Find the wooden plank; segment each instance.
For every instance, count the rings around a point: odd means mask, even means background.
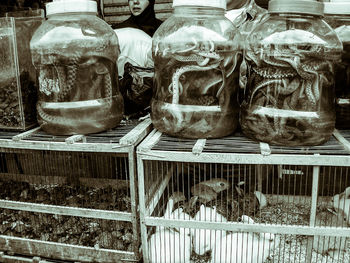
[[[41,150],[69,151],[75,151],[94,152],[98,153],[99,152],[113,152],[128,153],[128,149],[121,148],[117,149],[113,148],[117,144],[109,143],[79,143],[69,144],[60,142],[38,141],[21,140],[15,142],[11,140],[0,140],[1,147],[6,148],[20,149]]]
[[[0,248],[5,251],[10,251],[18,254],[30,256],[37,256],[54,259],[63,260],[67,260],[85,262],[99,262],[104,263],[127,262],[138,262],[138,260],[133,253],[119,250],[101,249],[92,247],[88,247],[64,244],[60,243],[27,239],[0,235]]]
[[[44,185],[67,185],[67,177],[50,175],[51,176],[36,175],[26,174],[4,173],[0,173],[0,178],[3,180],[10,180],[20,182],[27,182],[31,184]],[[86,177],[79,177],[79,181],[82,186],[92,187],[97,188],[105,188],[110,187],[116,190],[129,188],[130,184],[129,180],[113,179],[96,178]]]
[[[128,133],[119,140],[119,144],[124,146],[125,145],[136,145],[148,135],[152,128],[152,122],[150,118],[145,120],[139,124]]]
[[[269,144],[262,142],[260,142],[260,151],[262,155],[269,155],[271,154],[271,150]]]
[[[319,155],[319,156],[300,154],[273,154],[266,156],[259,154],[221,153],[216,153],[204,152],[199,156],[194,155],[190,152],[155,150],[143,151],[141,150],[136,152],[140,154],[143,160],[152,160],[180,162],[222,163],[235,164],[263,164],[300,165],[305,165],[334,166],[344,166],[349,167],[350,163],[350,155]]]
[[[0,262],[5,263],[50,263],[49,261],[43,260],[39,257],[25,257],[17,255],[7,255],[3,252],[0,252]]]
[[[192,149],[192,153],[196,155],[200,155],[202,152],[204,148],[206,143],[206,139],[198,139]]]
[[[170,170],[168,172],[164,177],[160,185],[156,185],[156,189],[157,189],[153,197],[150,201],[148,205],[147,211],[146,213],[147,215],[151,215],[156,207],[164,191],[169,184],[169,182],[173,174],[173,165]]]
[[[131,214],[126,212],[113,211],[109,210],[102,210],[83,208],[63,206],[50,205],[46,204],[40,204],[25,202],[12,201],[0,199],[0,206],[1,208],[17,210],[33,212],[53,214],[61,215],[82,217],[89,218],[110,220],[131,222],[133,218]]]
[[[159,140],[162,134],[161,132],[155,129],[154,129],[140,145],[138,148],[138,151],[144,152],[148,152]]]
[[[340,227],[314,227],[298,225],[292,225],[272,224],[260,223],[248,224],[237,222],[214,222],[206,221],[171,219],[167,219],[160,217],[145,217],[144,223],[149,226],[162,226],[172,228],[172,227],[176,228],[181,227],[200,229],[221,230],[231,231],[236,232],[245,232],[268,233],[280,234],[303,235],[311,236],[318,235],[330,236],[349,237],[350,235],[350,228]]]
[[[350,142],[342,136],[340,132],[336,129],[333,132],[333,136],[339,141],[346,150],[350,153]]]
[[[75,135],[71,136],[65,139],[65,142],[68,144],[72,144],[76,142],[81,141],[84,143],[86,142],[86,136],[84,135]]]
[[[18,141],[23,139],[35,133],[41,129],[40,127],[35,127],[37,128],[34,128],[25,132],[19,134],[12,137],[13,142],[14,141]]]

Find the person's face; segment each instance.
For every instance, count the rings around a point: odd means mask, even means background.
[[[140,15],[147,7],[150,4],[148,0],[130,0],[128,1],[130,10],[133,15],[136,16]]]
[[[226,0],[227,8],[227,10],[238,9],[242,7],[244,7],[242,6],[248,2],[248,0]]]

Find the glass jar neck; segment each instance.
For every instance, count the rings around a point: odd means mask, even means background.
[[[70,12],[68,13],[58,13],[52,14],[47,16],[48,19],[52,18],[61,19],[59,18],[63,19],[67,18],[67,16],[73,17],[77,16],[78,17],[85,16],[96,17],[97,15],[96,13],[92,12]]]
[[[177,16],[190,16],[188,15],[195,16],[224,16],[225,14],[225,10],[220,8],[207,7],[195,6],[175,6],[174,9],[173,14]]]
[[[274,17],[281,16],[279,17],[292,18],[297,18],[314,19],[318,19],[323,17],[319,15],[309,14],[293,13],[270,13],[270,16]]]

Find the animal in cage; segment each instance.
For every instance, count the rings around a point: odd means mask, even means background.
[[[274,234],[268,233],[263,233],[259,234],[255,233],[229,233],[218,237],[215,242],[215,245],[212,251],[212,256],[211,263],[262,263],[266,261],[274,247],[275,238]],[[254,223],[254,220],[246,216],[242,216],[242,221],[245,223]]]
[[[339,252],[341,250],[345,250],[346,244],[346,237],[319,236],[315,236],[313,242],[313,247],[318,253],[323,254],[327,253],[328,255],[332,255]],[[325,209],[317,213],[315,226],[319,226],[342,227],[347,227],[348,225],[345,213],[339,209],[335,210],[329,209]]]
[[[185,263],[190,262],[190,257],[192,248],[191,243],[191,237],[190,230],[185,228],[167,228],[160,226],[158,226],[155,233],[151,235],[151,236],[148,242],[148,252],[150,263]],[[170,219],[181,219],[190,220],[191,218],[188,214],[184,213],[182,208],[177,208],[173,212],[174,204],[177,200],[170,196],[165,213],[163,217]]]
[[[222,236],[222,230],[196,229],[192,229],[192,234],[194,251],[199,255],[203,255],[207,252],[211,250],[215,245],[215,241],[217,237]],[[224,222],[228,222],[226,218],[218,213],[215,206],[212,208],[201,205],[200,209],[195,216],[194,220],[199,221]]]
[[[218,193],[223,191],[229,188],[229,186],[230,186],[228,181],[222,178],[215,178],[208,180],[198,183],[191,187],[191,193],[193,196],[191,199],[190,203],[193,204],[198,200],[200,202],[205,204],[217,198]]]
[[[348,224],[350,224],[350,187],[347,187],[344,192],[336,195],[332,197],[333,206],[335,209],[339,209],[343,211],[345,214]]]

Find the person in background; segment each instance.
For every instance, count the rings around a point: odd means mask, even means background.
[[[41,1],[37,0],[25,0],[23,4],[24,9],[25,8],[29,8],[33,10],[43,8],[42,5]]]
[[[161,25],[162,21],[156,18],[154,8],[155,0],[129,0],[128,2],[131,15],[128,19],[121,23],[113,26],[114,29],[132,27],[130,28],[135,28],[139,29],[143,31],[152,37],[154,33],[158,28]]]

